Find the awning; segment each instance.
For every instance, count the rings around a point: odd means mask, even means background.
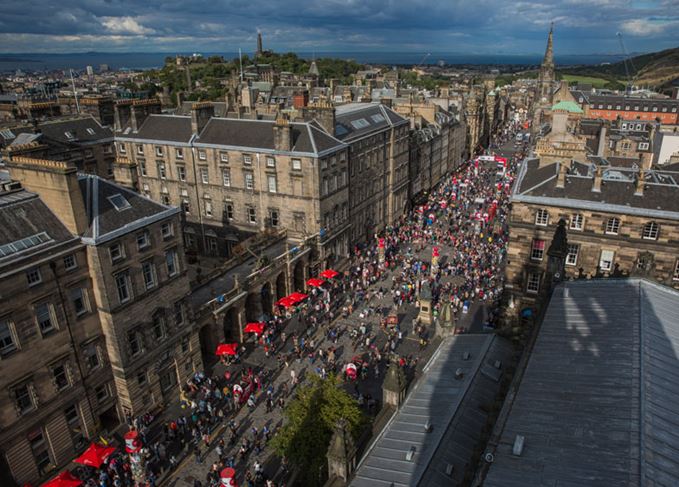
[[[74,460],[74,462],[84,465],[99,468],[115,450],[115,447],[110,447],[94,443],[92,443],[84,453]]]
[[[332,269],[327,269],[320,273],[320,276],[329,279],[337,277],[340,273]]]
[[[307,280],[306,284],[311,287],[321,287],[326,281],[322,279],[318,278],[312,278],[308,280]]]
[[[43,484],[42,487],[76,487],[81,486],[83,482],[79,479],[74,476],[71,472],[67,471],[62,471],[59,475],[48,481]]]
[[[237,343],[229,343],[227,344],[219,344],[216,350],[216,355],[220,356],[223,355],[237,355],[238,345]]]

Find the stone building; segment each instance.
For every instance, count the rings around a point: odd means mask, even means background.
[[[544,287],[547,260],[546,250],[554,235],[558,222],[562,219],[566,222],[568,251],[565,261],[565,278],[643,276],[679,289],[679,265],[676,242],[679,238],[679,173],[659,170],[646,170],[635,167],[614,167],[605,159],[596,157],[596,163],[575,161],[549,162],[533,159],[524,161],[514,186],[510,219],[510,239],[508,248],[507,289],[513,302],[532,303]]]
[[[118,417],[146,412],[178,397],[178,386],[202,366],[198,336],[187,301],[190,289],[180,232],[180,210],[153,202],[134,192],[93,175],[78,174],[74,165],[64,162],[15,157],[6,162],[12,177],[30,191],[35,192],[71,233],[85,245],[87,260],[80,264],[88,269],[92,285],[91,302],[99,317],[102,333],[106,340],[105,350],[112,369],[119,406]]]
[[[5,182],[0,188],[0,368],[0,484],[7,485],[30,483],[34,484],[53,470],[66,464],[85,446],[86,438],[95,438],[102,429],[107,429],[118,423],[113,379],[106,351],[106,341],[100,325],[94,286],[88,267],[87,248],[55,215],[37,195],[23,189],[16,182]]]
[[[291,122],[282,115],[275,120],[214,118],[212,103],[198,103],[193,106],[190,116],[149,115],[138,128],[116,135],[118,155],[115,179],[166,205],[176,205],[182,209],[186,222],[182,229],[187,248],[213,255],[231,255],[231,246],[249,234],[285,228],[292,240],[299,241],[311,237],[319,237],[319,258],[328,262],[346,255],[348,248],[348,146],[329,134],[316,122]]]
[[[541,127],[546,121],[546,112],[554,103],[555,74],[554,71],[555,66],[553,58],[553,24],[549,32],[547,45],[543,61],[540,68],[533,105],[532,131],[535,136],[538,133]]]
[[[402,215],[408,201],[409,159],[409,121],[380,103],[350,103],[336,108],[335,137],[349,145],[349,213],[351,220],[351,243],[370,242],[375,234],[396,221]]]

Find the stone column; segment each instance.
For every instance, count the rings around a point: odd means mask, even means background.
[[[329,478],[338,477],[347,482],[356,467],[356,447],[346,420],[342,417],[338,422],[333,433],[327,453],[328,471]]]
[[[402,369],[394,360],[389,367],[382,387],[383,393],[383,403],[397,408],[401,405],[405,398],[406,385],[406,378]]]

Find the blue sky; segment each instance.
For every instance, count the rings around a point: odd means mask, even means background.
[[[265,47],[280,51],[398,51],[494,54],[503,53],[529,54],[543,51],[550,22],[555,21],[555,52],[561,54],[620,53],[616,32],[623,32],[628,52],[646,52],[679,46],[679,0],[634,1],[630,0],[564,0],[558,1],[462,0],[109,0],[3,0],[0,18],[0,52],[78,52],[82,51],[157,52],[197,51],[234,52],[240,47],[247,53],[254,49],[257,30],[263,31]]]

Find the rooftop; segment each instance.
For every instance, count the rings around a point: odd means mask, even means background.
[[[335,136],[342,141],[350,141],[397,125],[408,124],[409,121],[391,109],[379,103],[350,103],[336,107],[336,113]]]
[[[556,288],[550,302],[535,345],[483,485],[489,487],[628,485],[679,485],[679,350],[679,292],[661,285],[638,279],[622,280],[607,279],[567,282]],[[511,453],[517,434],[525,437],[523,451],[518,456]]]

